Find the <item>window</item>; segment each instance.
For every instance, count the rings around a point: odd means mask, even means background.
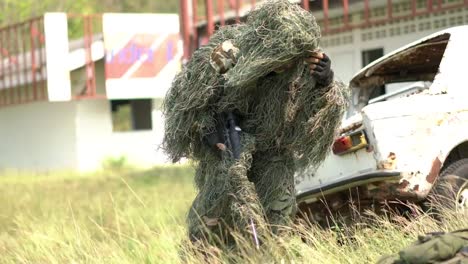
[[[376,49],[366,50],[362,51],[362,66],[364,67],[374,61],[383,56],[384,54],[383,48],[378,48]],[[385,94],[385,86],[381,86],[375,89],[374,89],[372,94],[370,95],[370,99],[380,96]]]
[[[135,100],[111,100],[112,120],[113,131],[116,132],[132,131],[141,130],[152,130],[152,119],[151,115],[152,109],[152,99],[137,99]]]

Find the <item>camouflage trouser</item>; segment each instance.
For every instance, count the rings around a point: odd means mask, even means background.
[[[288,225],[291,218],[294,214],[296,209],[294,190],[294,169],[292,156],[284,153],[278,154],[256,152],[253,156],[247,153],[243,160],[245,168],[241,174],[246,173],[245,177],[234,182],[243,186],[230,186],[230,181],[225,178],[234,176],[228,174],[229,170],[220,158],[215,157],[200,162],[196,174],[195,180],[199,192],[193,203],[188,216],[188,227],[191,240],[209,240],[214,235],[225,242],[229,242],[228,229],[243,230],[248,224],[239,213],[239,204],[235,205],[237,200],[244,197],[233,197],[232,190],[237,188],[241,191],[243,196],[248,196],[247,205],[263,219],[255,218],[259,229],[266,228],[265,216],[274,233],[279,231],[278,227]],[[258,230],[261,235],[262,230]]]
[[[193,202],[188,214],[187,220],[189,236],[191,241],[200,240],[209,240],[214,233],[221,239],[226,237],[224,225],[228,219],[221,218],[229,215],[229,196],[227,194],[229,186],[226,180],[226,169],[220,159],[212,159],[200,161],[196,170],[195,181],[196,186],[199,192]]]
[[[266,152],[258,152],[254,154],[252,167],[249,173],[249,178],[254,184],[269,223],[273,232],[276,233],[281,226],[287,226],[296,212],[296,205],[294,183],[294,162],[292,158],[292,154],[284,152],[275,154]]]

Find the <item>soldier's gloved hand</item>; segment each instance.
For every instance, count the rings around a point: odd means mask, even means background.
[[[224,151],[226,150],[226,146],[222,143],[222,141],[217,132],[215,132],[205,135],[204,139],[206,143],[209,146],[213,149],[216,150]]]
[[[311,53],[309,57],[305,60],[309,65],[310,69],[310,73],[314,76],[318,84],[324,86],[328,86],[333,80],[334,74],[331,68],[331,60],[326,54],[319,51],[316,51]]]

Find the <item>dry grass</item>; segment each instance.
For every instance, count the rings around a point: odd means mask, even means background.
[[[194,195],[192,184],[192,169],[180,166],[159,168],[145,172],[120,172],[77,175],[72,173],[32,174],[5,172],[0,174],[0,263],[181,263],[181,242],[185,237],[184,217]],[[268,263],[374,263],[379,256],[397,251],[414,240],[421,233],[439,230],[446,231],[468,227],[468,217],[448,211],[443,212],[444,221],[440,223],[416,210],[412,221],[394,215],[389,218],[373,216],[367,216],[374,225],[346,227],[346,232],[353,235],[342,238],[339,232],[298,225],[293,229],[296,235],[269,239],[258,251],[251,241],[245,241],[237,252],[227,250],[219,251],[208,249],[208,257],[188,252],[184,253],[189,263],[204,263],[207,259],[211,262]]]

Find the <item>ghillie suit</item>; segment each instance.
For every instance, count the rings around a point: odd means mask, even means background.
[[[319,28],[312,14],[285,0],[268,1],[250,13],[246,24],[221,27],[211,38],[208,44],[195,51],[191,59],[177,76],[165,99],[164,110],[166,118],[164,148],[174,163],[184,157],[199,163],[194,178],[199,192],[188,215],[188,221],[190,237],[196,240],[216,233],[215,239],[224,239],[231,229],[250,234],[256,229],[261,237],[271,226],[274,232],[278,226],[287,225],[295,212],[294,171],[319,164],[327,154],[347,103],[347,89],[343,84],[329,80],[319,84],[311,74],[305,59],[310,52],[318,48],[320,36]],[[216,150],[213,143],[224,141],[217,137],[224,124],[223,113],[235,113],[241,131],[241,155],[237,161],[229,154],[231,150],[222,151]],[[214,231],[207,234],[206,229]]]
[[[446,233],[442,232],[430,233],[426,235],[418,237],[416,242],[400,251],[398,254],[385,256],[378,260],[377,264],[420,264],[429,263],[462,264],[468,264],[468,229]]]

